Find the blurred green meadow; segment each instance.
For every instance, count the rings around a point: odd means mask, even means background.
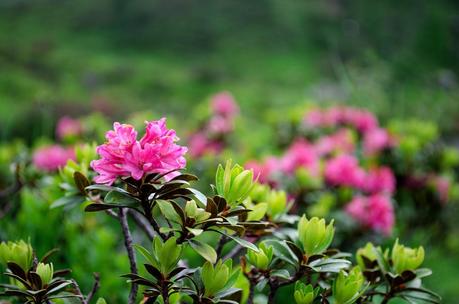
[[[189,132],[188,128],[206,109],[209,96],[223,90],[231,91],[240,105],[243,142],[254,142],[249,154],[266,152],[265,142],[270,136],[268,122],[280,112],[290,116],[306,104],[343,104],[365,108],[375,113],[383,124],[392,119],[417,119],[438,125],[443,140],[457,145],[459,139],[459,3],[455,1],[366,1],[362,0],[346,1],[332,0],[320,1],[270,0],[236,1],[210,0],[195,1],[179,0],[104,0],[100,1],[4,0],[0,2],[0,142],[5,143],[19,138],[31,145],[36,138],[54,136],[55,121],[63,115],[81,116],[100,111],[114,122],[136,112],[151,113],[153,120],[166,115],[181,134]],[[61,239],[54,239],[54,230],[35,231],[44,215],[50,223],[59,223],[62,219],[56,209],[49,213],[46,205],[41,209],[29,202],[41,199],[26,191],[21,195],[25,207],[18,219],[21,231],[12,226],[0,234],[20,238],[28,237],[48,248],[67,242],[66,263],[78,268],[78,255],[92,255],[86,247],[89,241],[98,246],[93,251],[106,252],[107,257],[118,241],[115,227],[92,229],[88,240],[80,240],[81,244],[67,241],[80,233],[80,226],[69,220],[62,226]],[[410,243],[426,245],[426,263],[435,273],[426,284],[444,297],[444,303],[455,303],[459,297],[457,274],[452,271],[459,269],[457,230],[447,245],[428,244],[430,231],[417,231],[410,234]],[[90,264],[73,270],[85,287],[90,286],[92,278],[84,276],[85,272],[97,271],[100,264],[106,263],[105,268],[127,269],[127,261],[117,254],[107,261],[97,253]],[[113,281],[102,285],[101,294],[110,294],[113,286],[122,286],[116,275],[103,277]],[[80,209],[70,215],[91,225],[99,215],[85,215]],[[117,301],[128,292],[113,291],[113,301]],[[97,220],[110,226],[110,218]],[[457,206],[452,217],[458,220]]]

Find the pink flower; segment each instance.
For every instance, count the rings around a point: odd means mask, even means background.
[[[368,197],[360,196],[355,197],[345,208],[346,213],[363,226],[382,233],[386,235],[390,235],[394,226],[395,218],[393,207],[389,197],[382,194],[376,194]]]
[[[61,140],[62,140],[68,137],[72,137],[80,135],[82,132],[82,126],[79,120],[70,118],[71,117],[65,116],[61,118],[60,118],[57,124],[56,129],[56,136]]]
[[[133,126],[114,122],[114,130],[111,130],[106,133],[107,142],[97,147],[97,152],[101,158],[91,162],[91,166],[99,175],[95,177],[95,182],[103,184],[111,184],[119,177],[130,177],[139,180],[147,174],[154,173],[166,173],[170,171],[180,169],[185,167],[186,163],[184,156],[188,148],[177,145],[175,142],[179,140],[174,130],[167,129],[165,117],[157,121],[146,122],[146,131],[144,136],[139,140],[137,140],[137,133]],[[171,173],[166,176],[167,180],[173,177],[178,173]]]
[[[239,112],[239,108],[233,96],[228,92],[222,92],[213,96],[211,104],[213,112],[217,115],[219,115],[227,117],[231,117],[235,115]]]
[[[326,163],[325,170],[325,178],[328,183],[335,186],[346,186],[358,188],[362,188],[364,184],[365,180],[365,173],[363,169],[359,167],[358,160],[353,156],[347,154],[343,154],[331,159]]]
[[[280,164],[278,159],[274,157],[268,157],[265,161],[260,163],[254,160],[249,161],[243,166],[247,169],[252,169],[254,173],[254,179],[258,177],[258,181],[261,183],[273,183],[273,175],[279,171]]]
[[[281,165],[281,170],[288,174],[294,173],[297,169],[302,168],[307,169],[313,175],[318,174],[319,166],[319,160],[314,147],[303,139],[299,139],[294,142],[289,148],[284,155],[281,160],[280,167]]]
[[[57,145],[52,145],[39,148],[34,152],[32,161],[35,167],[40,170],[49,172],[57,170],[61,167],[65,166],[68,160],[75,160],[75,153],[73,148],[67,148]]]
[[[391,169],[387,167],[381,167],[379,168],[375,168],[369,171],[366,177],[365,182],[364,190],[369,193],[373,194],[378,193],[382,193],[391,194],[394,192],[396,183],[394,175]]]
[[[349,124],[355,127],[360,132],[364,133],[378,127],[378,120],[371,112],[364,110],[352,108],[346,108],[344,116],[345,123]]]
[[[365,154],[369,155],[373,155],[378,153],[386,148],[393,146],[394,142],[390,136],[386,129],[380,128],[375,128],[364,133],[363,143],[363,147]]]
[[[208,131],[212,134],[224,134],[229,133],[234,130],[233,119],[222,116],[215,116],[211,118],[211,119],[208,123]]]
[[[201,132],[198,132],[190,136],[188,143],[189,143],[189,153],[192,158],[199,158],[208,153],[214,154],[219,153],[223,150],[222,144],[217,141],[208,139],[206,135]]]
[[[442,203],[444,204],[448,202],[450,189],[451,185],[449,179],[445,177],[441,176],[436,176],[434,177],[433,178],[433,185],[436,191],[441,202]]]
[[[319,155],[325,155],[337,151],[348,153],[353,152],[355,148],[352,135],[349,129],[342,129],[331,135],[321,137],[315,144],[315,149]]]

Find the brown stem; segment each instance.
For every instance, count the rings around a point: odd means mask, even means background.
[[[222,251],[224,246],[228,241],[228,237],[224,236],[226,235],[221,235],[221,236],[218,243],[216,250],[217,255],[217,259],[221,257]]]
[[[136,274],[138,273],[137,268],[136,257],[133,248],[133,243],[132,238],[127,219],[127,208],[120,208],[119,213],[119,220],[121,225],[124,238],[124,242],[126,250],[127,251],[130,264],[130,269],[131,273]],[[129,292],[128,304],[135,304],[137,293],[138,285],[132,282],[130,293]]]
[[[86,299],[86,303],[88,303],[89,304],[92,299],[98,290],[100,286],[100,275],[97,273],[93,273],[94,277],[94,282],[91,290],[87,296]]]

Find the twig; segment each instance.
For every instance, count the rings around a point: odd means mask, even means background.
[[[71,279],[71,281],[75,289],[77,295],[80,297],[83,304],[88,304],[88,303],[85,299],[77,282],[73,279]]]
[[[223,235],[221,235],[216,249],[217,257],[218,259],[221,256],[224,245],[228,242],[229,238],[227,236]]]
[[[124,208],[120,208],[119,213],[119,220],[121,225],[124,238],[124,242],[126,250],[128,254],[130,265],[130,269],[131,273],[136,274],[138,273],[137,268],[136,257],[133,248],[133,243],[132,238],[127,219],[127,210]],[[128,300],[128,304],[135,304],[137,293],[138,287],[136,283],[132,283],[130,292]]]
[[[100,286],[100,277],[99,273],[93,273],[94,277],[94,282],[91,290],[88,294],[86,298],[86,303],[89,304],[92,299],[98,290]]]

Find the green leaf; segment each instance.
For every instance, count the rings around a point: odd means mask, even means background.
[[[76,187],[78,188],[81,193],[81,194],[86,195],[86,193],[85,188],[89,186],[90,184],[90,183],[86,176],[84,175],[80,172],[76,171],[77,172],[74,172],[73,176]]]
[[[133,244],[133,246],[146,260],[152,264],[156,264],[156,263],[153,257],[147,249],[142,246],[137,244]]]
[[[104,298],[99,298],[96,303],[97,304],[107,304]]]
[[[84,198],[83,198],[80,196],[64,196],[53,202],[50,206],[51,210],[52,209],[68,205],[75,205],[84,202]]]
[[[230,235],[218,230],[211,229],[210,231],[213,231],[226,236],[233,240],[243,247],[248,248],[256,252],[259,252],[259,250],[257,246],[252,243],[245,240],[241,238],[231,235]]]
[[[174,207],[169,201],[163,200],[156,200],[156,202],[158,205],[160,209],[162,214],[168,219],[175,222],[179,223],[181,222],[181,218],[180,217],[177,213]]]
[[[192,240],[188,240],[189,243],[192,248],[205,259],[210,262],[210,263],[215,264],[217,259],[217,254],[214,249],[214,248],[209,245],[196,240],[190,239]]]
[[[137,199],[133,197],[128,194],[122,193],[115,190],[111,190],[113,191],[108,192],[104,199],[104,202],[108,204],[117,204],[121,206],[126,207],[134,208],[140,206],[140,201]]]
[[[199,236],[201,233],[202,235],[203,229],[193,228],[187,227],[185,228],[195,236]]]

